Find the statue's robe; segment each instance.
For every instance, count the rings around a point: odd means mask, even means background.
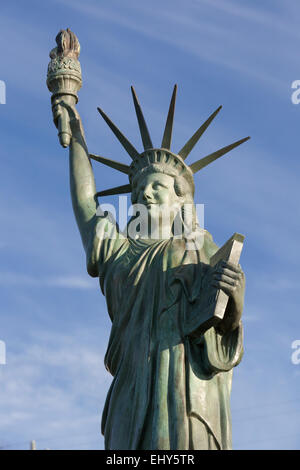
[[[201,249],[187,249],[185,240],[172,239],[152,242],[126,238],[119,233],[115,225],[104,217],[97,217],[87,251],[87,266],[89,274],[94,277],[99,276],[101,288],[105,296],[112,326],[105,362],[106,369],[114,376],[106,401],[102,418],[102,432],[105,437],[105,449],[127,450],[146,449],[151,450],[227,449],[231,449],[231,430],[230,397],[232,377],[232,368],[240,362],[242,355],[242,325],[233,331],[222,335],[212,326],[204,335],[196,337],[186,332],[187,320],[201,302],[203,282],[209,269],[209,259],[218,249],[209,233],[205,232],[204,244]],[[202,314],[199,310],[199,323]]]

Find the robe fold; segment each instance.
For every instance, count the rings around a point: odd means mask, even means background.
[[[230,398],[232,375],[232,368],[240,362],[243,352],[242,325],[233,331],[222,335],[212,327],[199,337],[186,334],[185,329],[189,316],[203,294],[203,281],[210,268],[209,259],[218,249],[207,231],[201,249],[188,247],[185,239],[155,240],[134,240],[123,236],[108,217],[96,217],[87,252],[87,268],[90,275],[99,277],[101,289],[105,296],[112,325],[105,361],[106,368],[114,377],[107,397],[102,418],[102,432],[105,438],[105,448],[109,450],[135,450],[139,449],[158,450],[231,449],[231,429]]]

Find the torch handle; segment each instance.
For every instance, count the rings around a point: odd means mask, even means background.
[[[66,109],[62,109],[62,112],[58,119],[58,135],[60,143],[64,148],[68,147],[70,144],[72,134],[71,131],[69,120],[69,115]]]

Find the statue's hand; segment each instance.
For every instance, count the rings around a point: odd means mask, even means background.
[[[53,100],[52,105],[53,120],[56,127],[58,128],[59,132],[60,143],[65,147],[69,145],[71,138],[83,138],[83,129],[79,113],[78,112],[75,107],[75,101],[70,100],[70,97],[63,97],[57,97]]]
[[[227,307],[223,318],[218,326],[218,330],[223,333],[236,329],[239,324],[243,310],[245,287],[245,276],[239,264],[238,266],[228,262],[223,261],[215,267],[212,277],[212,285],[217,288],[223,290],[229,297]]]

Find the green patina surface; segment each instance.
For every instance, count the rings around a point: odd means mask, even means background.
[[[184,160],[219,110],[207,120],[176,155],[170,151],[176,91],[175,87],[172,97],[161,148],[154,149],[141,109],[134,90],[133,96],[144,148],[140,154],[103,112],[98,110],[133,160],[130,166],[94,155],[90,156],[84,138],[82,123],[76,108],[77,94],[66,92],[65,82],[55,82],[55,70],[51,67],[52,102],[54,121],[59,130],[60,143],[65,147],[69,146],[71,192],[73,208],[87,258],[87,268],[90,275],[99,278],[102,291],[105,296],[112,326],[104,364],[113,376],[102,417],[102,427],[106,449],[231,449],[230,397],[233,367],[239,363],[243,354],[241,317],[244,297],[244,275],[239,265],[224,261],[212,267],[209,263],[218,249],[210,234],[199,227],[194,209],[194,173],[246,140],[236,142],[188,166]],[[145,206],[148,228],[137,238],[124,235],[107,215],[99,215],[97,195],[114,194],[132,192],[132,201]],[[90,157],[129,175],[129,184],[97,193]],[[203,306],[213,290],[216,294],[220,290],[228,296],[223,318],[214,326],[201,331]],[[173,237],[176,218],[183,220],[183,208],[187,203],[193,206],[190,239]],[[61,45],[62,37],[67,45],[67,55],[73,58],[72,44],[79,54],[79,45],[65,33],[58,38],[58,47],[52,59],[65,52]],[[168,225],[161,219],[161,207],[175,209]],[[149,227],[155,228],[159,236],[154,240]],[[133,217],[127,225],[136,223]],[[61,69],[57,79],[61,81]]]

